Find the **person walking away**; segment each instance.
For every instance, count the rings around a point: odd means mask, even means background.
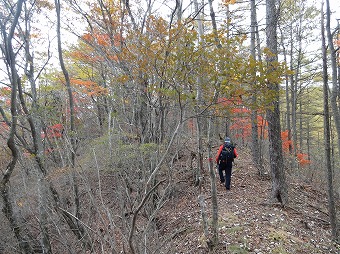
[[[218,166],[218,171],[220,179],[221,184],[225,183],[226,191],[230,190],[231,182],[231,177],[232,169],[234,158],[237,158],[238,156],[235,146],[231,143],[231,139],[228,137],[226,137],[224,143],[219,148],[216,158],[216,162]],[[225,175],[224,177],[223,171],[225,171]]]

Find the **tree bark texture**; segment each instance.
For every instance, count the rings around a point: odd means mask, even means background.
[[[287,204],[288,200],[288,189],[287,187],[284,169],[282,149],[281,133],[279,103],[279,86],[278,82],[271,82],[267,84],[269,89],[274,93],[274,97],[269,109],[266,111],[267,115],[269,138],[270,145],[269,146],[271,175],[272,177],[272,194],[271,198],[275,201],[280,202],[283,206]],[[276,70],[274,64],[277,60],[277,27],[278,15],[275,4],[276,0],[266,0],[266,23],[267,21],[266,30],[266,43],[268,48],[271,53],[266,59],[268,71],[270,73]]]
[[[0,190],[3,201],[3,207],[2,211],[9,222],[11,228],[18,242],[19,248],[22,253],[34,253],[32,246],[30,245],[31,239],[29,233],[24,233],[24,224],[20,221],[19,221],[14,212],[11,197],[9,190],[10,179],[18,161],[19,155],[19,151],[15,139],[18,120],[17,100],[18,86],[21,81],[16,68],[16,59],[12,43],[19,18],[22,12],[23,0],[19,0],[16,4],[16,8],[13,13],[13,19],[8,34],[6,30],[6,24],[2,22],[6,19],[0,20],[1,28],[1,32],[5,46],[4,49],[5,60],[10,71],[11,99],[10,105],[11,119],[8,123],[10,127],[9,136],[7,142],[7,144],[12,154],[11,160],[3,173],[0,185]]]
[[[253,86],[253,91],[252,100],[253,108],[251,113],[252,147],[252,157],[256,167],[260,176],[264,175],[262,162],[261,158],[262,158],[261,150],[259,146],[259,143],[258,132],[259,134],[257,116],[258,112],[256,109],[257,100],[256,87],[256,74],[255,72],[252,74],[254,79]],[[251,50],[250,48],[252,58],[256,61],[256,35],[258,23],[257,24],[256,5],[255,0],[251,0]]]
[[[331,226],[332,236],[334,240],[339,240],[339,234],[337,226],[338,225],[337,221],[335,203],[334,195],[333,176],[333,172],[331,160],[330,129],[330,121],[328,99],[328,75],[327,60],[326,43],[324,27],[323,6],[322,7],[321,27],[322,41],[323,64],[324,94],[324,131],[326,164],[328,188],[328,203],[329,217]],[[334,47],[332,47],[333,43],[330,32],[330,17],[329,0],[326,0],[327,5],[326,16],[327,22],[326,27],[329,46],[331,50],[331,58],[334,58],[335,58],[335,54]],[[332,71],[333,73],[332,78],[333,86],[336,86],[336,73],[333,72],[336,70],[336,63],[335,59],[332,59],[331,63],[332,65]],[[332,96],[335,96],[335,92],[333,87],[333,92]],[[336,110],[333,114],[337,115],[337,107]],[[335,103],[332,97],[332,104]],[[338,131],[338,138],[340,133]],[[332,108],[336,105],[332,105]]]
[[[71,158],[70,165],[73,170],[75,166],[76,143],[77,143],[76,139],[75,116],[74,102],[69,74],[67,70],[65,65],[62,51],[61,34],[61,7],[60,0],[55,0],[55,5],[57,17],[57,41],[59,61],[65,80],[66,85],[68,94],[70,115],[70,135],[69,135],[71,147],[70,148]],[[71,226],[73,232],[77,235],[78,239],[82,241],[85,248],[90,249],[91,245],[84,227],[79,221],[81,219],[80,206],[80,200],[78,186],[78,181],[75,173],[72,169],[72,179],[74,195],[75,213],[76,220],[70,217],[69,217],[69,226]]]

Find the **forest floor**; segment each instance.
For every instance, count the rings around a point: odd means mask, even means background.
[[[177,187],[178,194],[167,204],[159,219],[163,230],[167,232],[177,232],[171,243],[173,253],[229,253],[235,254],[250,253],[264,254],[271,253],[289,254],[302,253],[340,253],[340,247],[335,245],[331,240],[331,230],[328,222],[327,195],[324,191],[319,190],[311,185],[295,181],[293,177],[289,176],[289,204],[283,208],[277,204],[269,204],[268,199],[271,189],[271,182],[269,178],[261,179],[258,175],[250,160],[250,156],[239,151],[239,158],[233,168],[232,185],[230,192],[226,192],[225,187],[219,183],[218,174],[216,180],[218,196],[219,236],[219,244],[214,250],[209,252],[203,232],[201,209],[198,202],[198,188],[193,185],[192,173],[182,172],[182,178]],[[206,205],[205,210],[210,225],[211,223],[211,201],[209,173],[204,171],[203,191]]]

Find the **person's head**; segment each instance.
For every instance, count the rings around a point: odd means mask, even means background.
[[[228,137],[226,137],[224,141],[226,143],[230,144],[231,143],[231,139]]]

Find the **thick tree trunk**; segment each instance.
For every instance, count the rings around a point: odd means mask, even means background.
[[[270,151],[270,163],[272,179],[272,200],[280,202],[284,207],[288,202],[288,192],[284,169],[282,150],[282,148],[280,118],[279,103],[279,83],[271,81],[268,85],[268,89],[272,91],[275,97],[274,97],[270,107],[267,111],[268,129],[269,133]],[[278,14],[276,11],[275,0],[266,0],[266,19],[267,23],[266,30],[266,41],[268,49],[273,53],[267,57],[267,67],[269,73],[275,71],[275,62],[277,62],[277,31],[276,33],[277,26]]]

